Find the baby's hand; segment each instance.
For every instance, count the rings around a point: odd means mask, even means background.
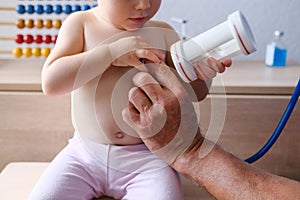
[[[204,80],[211,79],[215,77],[217,73],[222,73],[225,71],[226,67],[230,67],[232,63],[231,59],[225,59],[221,61],[217,61],[217,60],[211,57],[205,61],[201,62],[201,61],[194,66],[195,72],[198,78],[202,80]]]
[[[165,56],[163,52],[157,49],[156,49],[140,37],[130,36],[132,37],[128,37],[120,39],[114,42],[109,45],[113,62],[112,61],[112,65],[117,66],[123,66],[127,67],[129,66],[136,67],[141,69],[143,65],[141,61],[141,59],[145,60],[148,62],[157,63],[157,64],[164,60]]]

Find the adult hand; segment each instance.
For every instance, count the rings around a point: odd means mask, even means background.
[[[125,122],[134,129],[136,130],[144,142],[152,152],[159,156],[169,164],[171,164],[191,146],[196,135],[201,140],[203,139],[200,133],[196,114],[191,100],[185,89],[175,75],[171,72],[170,68],[163,63],[157,65],[151,64],[149,65],[155,80],[148,72],[139,72],[134,76],[133,81],[136,87],[132,88],[129,93],[129,100],[131,103],[128,107],[124,109],[122,114]]]

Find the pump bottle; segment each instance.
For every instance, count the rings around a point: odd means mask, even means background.
[[[266,52],[265,63],[267,66],[282,67],[286,65],[287,49],[285,44],[284,43],[283,38],[284,32],[278,30],[274,32],[274,37],[272,41],[267,45]]]

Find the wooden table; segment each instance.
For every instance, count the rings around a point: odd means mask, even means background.
[[[297,83],[300,78],[300,64],[290,64],[285,67],[269,67],[265,66],[263,62],[259,61],[235,61],[231,67],[224,73],[220,75],[220,79],[216,79],[212,87],[211,93],[220,93],[225,85],[227,95],[228,94],[252,94],[256,95],[260,94],[265,95],[288,95],[292,94]]]
[[[0,60],[0,91],[30,91],[41,92],[41,71],[44,60],[41,59],[37,60],[27,60],[20,59],[16,60]]]
[[[220,75],[220,79],[215,80],[212,86],[211,93],[217,94],[225,85],[227,94],[291,94],[296,84],[300,77],[300,64],[291,64],[285,67],[266,67],[262,61],[234,61],[232,66],[225,71],[227,72]],[[41,91],[41,80],[40,76],[42,67],[44,60],[23,60],[0,60],[0,91]]]

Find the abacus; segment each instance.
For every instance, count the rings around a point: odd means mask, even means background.
[[[56,41],[59,30],[63,22],[68,15],[75,12],[80,11],[88,10],[96,6],[97,6],[97,0],[13,0],[0,1],[0,24],[1,28],[0,35],[0,58],[8,58],[12,59],[19,58],[29,58],[34,59],[47,57],[50,53]]]

